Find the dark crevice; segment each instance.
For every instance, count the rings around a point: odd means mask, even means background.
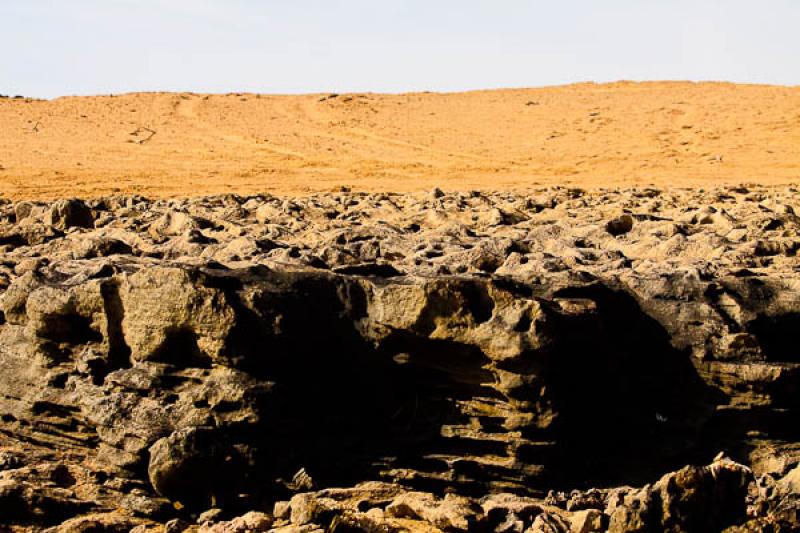
[[[527,313],[522,315],[517,323],[514,327],[514,331],[519,332],[525,332],[529,331],[532,324],[531,317]]]
[[[96,375],[96,379],[102,379],[109,373],[115,370],[131,367],[131,350],[125,340],[122,327],[125,311],[120,296],[118,283],[114,281],[104,282],[101,287],[101,291],[107,323],[108,350],[109,348],[107,368]]]
[[[467,285],[462,291],[467,300],[467,305],[470,313],[478,324],[486,322],[491,318],[495,305],[494,301],[489,294],[486,285],[482,284]]]
[[[800,363],[800,313],[788,313],[782,315],[772,316],[762,315],[747,324],[745,329],[755,336],[768,362]]]
[[[682,466],[697,439],[699,429],[723,398],[705,385],[698,375],[687,354],[672,347],[669,335],[660,323],[646,314],[631,295],[599,284],[570,288],[556,292],[558,297],[588,298],[597,304],[596,322],[582,325],[571,318],[565,318],[546,378],[553,391],[555,408],[559,415],[556,431],[559,454],[556,483],[565,486],[588,486],[599,483],[617,483],[634,484],[650,481],[661,473]]]
[[[198,336],[192,329],[184,327],[168,328],[165,332],[165,338],[161,345],[153,351],[150,360],[174,365],[185,368],[211,368],[211,358],[201,351],[198,345]]]
[[[82,316],[77,314],[69,314],[57,313],[59,314],[43,315],[41,319],[42,324],[38,332],[39,337],[58,343],[62,343],[70,345],[76,345],[94,343],[100,343],[103,339],[102,334],[93,327],[91,318]]]

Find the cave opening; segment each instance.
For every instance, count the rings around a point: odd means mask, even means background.
[[[562,324],[574,334],[562,334],[548,371],[556,408],[559,414],[555,430],[558,450],[553,469],[553,485],[568,488],[627,484],[636,485],[653,481],[664,472],[675,469],[696,458],[706,460],[702,455],[708,451],[697,449],[699,432],[722,398],[702,381],[690,360],[690,354],[675,349],[671,344],[669,335],[660,323],[645,313],[629,293],[599,284],[560,290],[555,296],[571,298],[588,298],[596,303],[597,312],[590,324],[576,324],[573,320]]]
[[[554,298],[586,298],[596,303],[596,313],[578,318],[565,316],[556,320],[555,342],[550,353],[532,353],[530,363],[545,384],[547,398],[557,414],[554,424],[538,434],[523,428],[519,442],[509,436],[508,416],[519,416],[509,406],[538,398],[508,398],[495,387],[498,378],[488,357],[476,347],[399,330],[383,338],[379,345],[366,340],[355,319],[363,315],[364,296],[354,287],[344,300],[336,287],[320,284],[311,287],[294,286],[292,291],[265,292],[264,297],[236,310],[239,320],[230,353],[242,354],[234,364],[259,380],[271,383],[270,392],[259,399],[260,422],[256,428],[243,426],[240,440],[259,444],[249,477],[260,487],[275,487],[277,499],[295,492],[298,472],[310,480],[305,489],[350,485],[367,480],[396,480],[416,488],[441,493],[454,489],[466,495],[502,491],[535,494],[547,489],[649,483],[663,472],[682,466],[697,453],[697,432],[721,400],[701,381],[687,354],[671,347],[669,334],[626,293],[599,284],[562,290]]]

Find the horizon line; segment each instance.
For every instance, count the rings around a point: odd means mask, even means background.
[[[448,95],[498,91],[516,91],[553,89],[579,86],[644,85],[667,84],[702,85],[729,85],[745,87],[763,87],[793,89],[800,88],[800,84],[791,85],[787,84],[755,82],[741,82],[726,80],[704,79],[699,80],[685,79],[623,79],[600,81],[588,80],[533,86],[504,86],[448,90],[430,89],[391,91],[353,90],[333,90],[265,91],[241,90],[213,91],[158,89],[137,90],[114,92],[82,93],[62,94],[50,97],[42,97],[14,94],[0,94],[0,99],[20,99],[42,101],[54,101],[60,99],[75,98],[114,97],[121,96],[148,95],[186,94],[220,96],[235,95],[296,96],[311,96],[337,94],[346,95],[363,94],[395,96],[404,95],[429,94]]]

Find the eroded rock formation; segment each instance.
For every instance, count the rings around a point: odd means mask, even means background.
[[[788,530],[798,526],[800,362],[796,333],[800,324],[800,225],[794,211],[800,197],[796,189],[734,188],[703,192],[645,190],[588,192],[558,189],[527,195],[435,192],[426,196],[343,193],[296,199],[220,197],[162,202],[133,197],[1,205],[0,212],[0,521],[13,530],[109,531],[205,529],[215,531],[403,531],[639,531]]]

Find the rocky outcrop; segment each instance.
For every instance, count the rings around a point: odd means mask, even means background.
[[[291,200],[229,197],[154,202],[134,197],[0,205],[0,430],[0,521],[15,530],[113,531],[199,528],[212,531],[278,530],[397,531],[430,528],[469,531],[711,531],[731,527],[757,529],[797,526],[798,402],[800,367],[794,332],[800,323],[797,190],[735,188],[707,192],[642,190],[595,192],[553,189],[534,196],[440,193],[420,197],[345,193]]]

